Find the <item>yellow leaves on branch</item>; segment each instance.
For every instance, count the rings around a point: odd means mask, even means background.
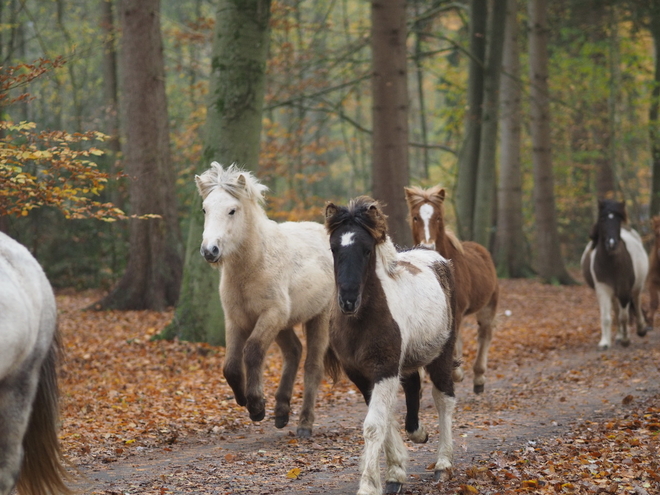
[[[37,132],[33,122],[0,122],[0,130],[3,136],[0,140],[0,215],[27,216],[32,209],[46,206],[57,208],[68,218],[95,218],[107,221],[126,218],[124,212],[109,203],[103,203],[97,199],[106,186],[109,178],[108,174],[101,172],[91,158],[103,155],[103,150],[89,146],[88,142],[105,140],[105,135],[95,131],[84,133],[68,133],[63,131]]]

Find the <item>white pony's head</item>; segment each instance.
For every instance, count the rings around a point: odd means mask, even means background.
[[[241,169],[234,164],[224,169],[218,162],[212,162],[211,167],[200,176],[194,176],[197,188],[203,200],[203,209],[205,216],[203,238],[200,250],[203,257],[210,263],[216,263],[221,262],[223,258],[239,250],[242,245],[248,230],[250,212],[255,208],[263,212],[261,206],[264,202],[264,192],[269,188],[262,184],[248,171]]]

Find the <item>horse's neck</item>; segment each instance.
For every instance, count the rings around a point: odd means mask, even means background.
[[[223,264],[223,269],[228,269],[233,272],[241,272],[254,269],[255,265],[258,266],[264,258],[265,254],[264,248],[267,244],[268,240],[277,224],[268,218],[265,212],[260,208],[255,208],[245,217],[246,227],[246,231],[242,242],[240,246]]]
[[[462,248],[459,248],[461,242],[456,238],[452,239],[445,229],[441,229],[438,233],[436,240],[436,249],[444,258],[454,260],[457,258],[462,256],[463,252]]]
[[[389,236],[387,236],[386,240],[376,246],[377,264],[377,268],[380,267],[386,275],[392,276],[396,270],[397,262],[397,252],[395,247]]]

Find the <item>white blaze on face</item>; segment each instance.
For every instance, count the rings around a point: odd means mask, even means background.
[[[348,246],[352,245],[354,241],[354,237],[355,233],[353,232],[346,232],[348,233],[344,233],[341,237],[341,246],[345,247]]]
[[[425,203],[420,208],[419,213],[423,223],[425,235],[425,242],[430,242],[434,241],[430,238],[430,221],[434,213],[434,209],[432,205]]]

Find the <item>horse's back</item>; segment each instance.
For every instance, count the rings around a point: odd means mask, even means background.
[[[39,264],[26,248],[5,234],[0,233],[0,315],[0,378],[12,372],[35,351],[44,355],[49,346],[55,328],[56,316],[55,302],[51,287]]]
[[[490,303],[496,305],[499,291],[497,273],[491,256],[488,250],[480,244],[472,241],[462,242],[463,254],[457,255],[453,259],[456,276],[456,292],[458,311],[464,314],[472,314]]]

